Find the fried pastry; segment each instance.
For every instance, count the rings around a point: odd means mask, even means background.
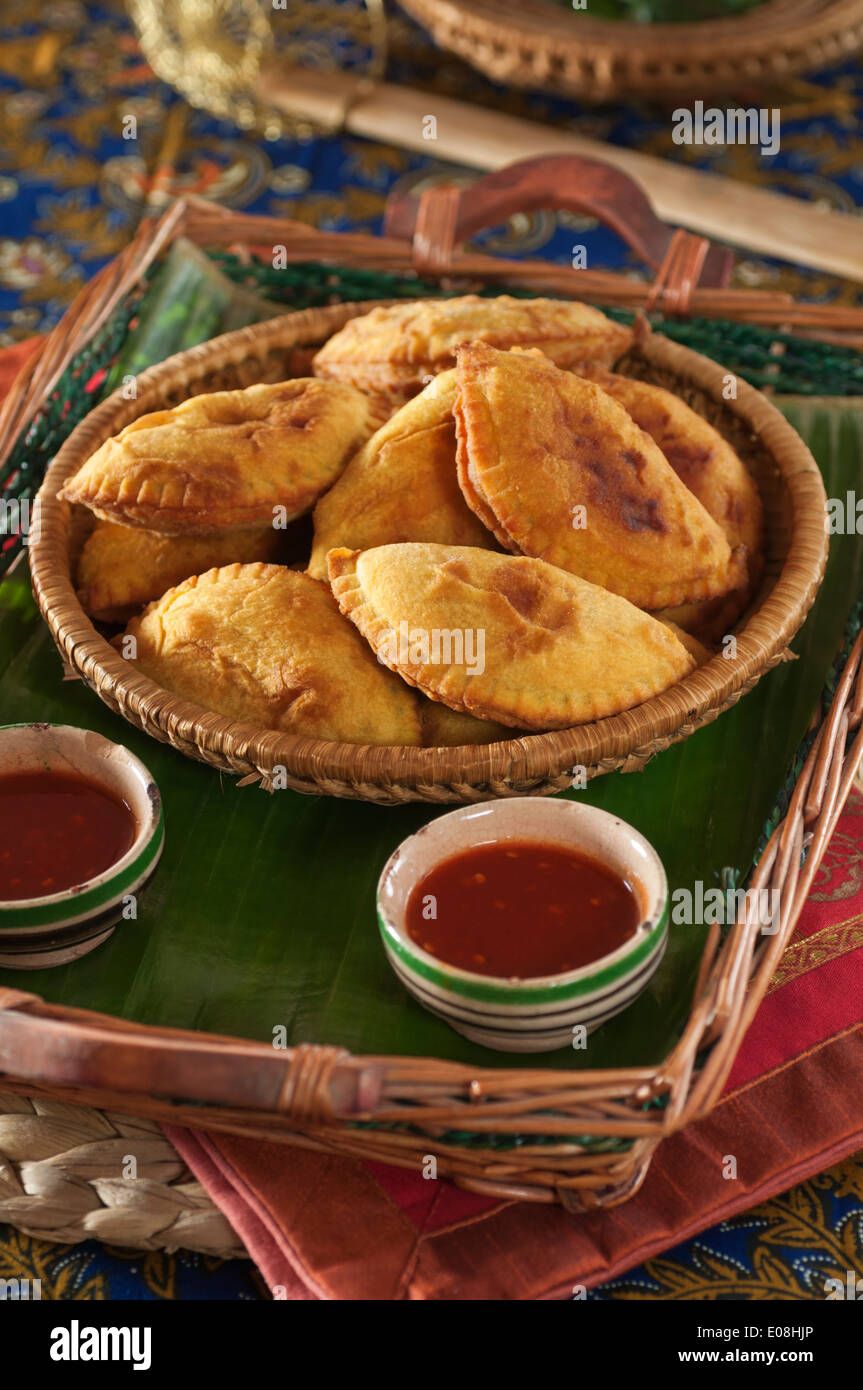
[[[78,598],[86,612],[98,620],[106,622],[124,622],[141,608],[190,576],[230,563],[271,560],[277,555],[284,534],[271,526],[245,531],[232,531],[213,536],[169,536],[107,522],[98,522],[82,548],[77,570]]]
[[[672,392],[653,384],[615,374],[601,368],[585,368],[582,373],[622,404],[638,426],[654,440],[680,479],[724,531],[732,550],[742,544],[748,551],[750,575],[761,553],[763,518],[761,498],[754,480],[735,451],[709,423]]]
[[[369,393],[404,400],[417,393],[428,378],[454,365],[456,349],[465,342],[482,342],[505,348],[517,345],[540,347],[547,357],[563,366],[594,362],[611,367],[632,342],[632,330],[616,323],[591,306],[577,302],[542,299],[523,300],[504,295],[489,299],[469,295],[447,300],[427,300],[379,308],[351,320],[324,345],[313,360],[315,374],[346,381]]]
[[[405,542],[364,551],[334,550],[327,556],[332,589],[341,610],[351,618],[378,656],[409,683],[450,708],[521,729],[557,729],[619,713],[666,689],[693,668],[693,659],[669,629],[621,598],[538,559],[502,555],[482,549]]]
[[[134,666],[158,684],[182,697],[238,721],[324,740],[376,745],[421,745],[422,735],[416,695],[379,662],[353,626],[343,618],[328,588],[308,576],[280,566],[258,563],[228,565],[191,578],[169,591],[128,625],[126,638],[135,638]],[[117,638],[118,649],[124,650],[125,638]]]
[[[317,503],[314,513],[315,538],[308,572],[316,578],[327,579],[326,554],[335,547],[365,549],[381,544],[408,540],[495,547],[495,541],[464,501],[456,476],[456,440],[452,409],[457,385],[454,368],[436,377],[418,396],[395,413],[352,459],[332,489]]]
[[[382,422],[381,410],[353,387],[340,383],[301,378],[273,385],[259,384],[240,390],[194,396],[173,409],[142,415],[100,448],[64,486],[59,495],[69,502],[83,504],[100,518],[171,534],[212,534],[286,522],[310,509],[320,494],[334,482],[350,456]]]
[[[459,349],[455,406],[458,478],[467,502],[507,548],[548,561],[649,610],[706,599],[745,586],[747,575],[745,548],[732,551],[719,525],[682,483],[653,440],[636,425],[624,408],[600,387],[533,354],[500,351],[481,343]]]
[[[505,726],[495,721],[477,718],[473,715],[453,709],[437,700],[419,697],[424,746],[435,747],[448,747],[470,745],[483,745],[513,738],[519,731]]]
[[[667,608],[656,611],[653,615],[661,621],[670,622],[704,643],[715,644],[732,631],[751,600],[751,591],[749,587],[703,602]]]
[[[705,664],[712,659],[714,652],[691,633],[682,628],[670,619],[660,614],[653,615],[668,628],[686,649],[693,658],[696,665],[700,666]]]

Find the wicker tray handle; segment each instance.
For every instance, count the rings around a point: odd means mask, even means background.
[[[513,214],[541,209],[588,213],[618,233],[645,263],[657,271],[654,289],[666,309],[685,313],[695,286],[726,287],[734,264],[731,250],[711,246],[705,238],[671,227],[658,218],[642,188],[628,174],[605,163],[580,156],[539,156],[516,162],[483,177],[464,190],[451,185],[436,185],[418,196],[407,193],[391,195],[386,208],[384,228],[387,235],[413,241],[416,270],[440,273],[453,268],[457,247],[484,228],[497,225]]]
[[[320,1044],[283,1048],[184,1030],[167,1030],[155,1041],[145,1027],[84,1010],[58,1010],[33,994],[0,986],[0,1071],[42,1082],[170,1096],[176,1100],[255,1110],[274,1110],[302,1124],[316,1124],[373,1112],[381,1099],[382,1071],[375,1063],[351,1057],[345,1050]]]

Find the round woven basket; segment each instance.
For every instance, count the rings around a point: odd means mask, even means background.
[[[590,18],[589,9],[568,14],[561,6],[534,0],[398,0],[402,7],[426,28],[439,45],[459,55],[495,81],[546,90],[590,100],[632,99],[648,96],[696,96],[783,81],[796,74],[816,70],[848,58],[863,45],[863,0],[768,0],[745,13],[696,23],[651,24]]]
[[[718,364],[658,336],[646,337],[619,369],[672,388],[719,428],[752,470],[765,504],[766,568],[755,604],[737,633],[734,658],[716,657],[658,696],[617,716],[567,730],[472,747],[415,749],[328,743],[238,723],[174,696],[134,670],[95,628],[77,600],[72,571],[80,529],[69,505],[56,499],[59,488],[103,442],[141,414],[174,405],[193,395],[307,374],[310,350],[371,304],[355,303],[294,313],[222,336],[140,374],[135,401],[117,391],[80,422],[51,465],[37,500],[30,557],[34,593],[65,662],[117,713],[155,738],[217,768],[271,788],[276,775],[295,790],[395,804],[415,800],[439,804],[557,792],[571,784],[574,768],[585,768],[588,778],[615,769],[640,770],[652,756],[713,720],[787,655],[787,644],[803,622],[817,591],[826,561],[825,498],[821,477],[808,449],[772,404],[759,392],[724,372]]]

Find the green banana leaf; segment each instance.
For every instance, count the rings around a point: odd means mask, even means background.
[[[129,746],[150,767],[164,795],[168,838],[162,862],[134,921],[122,924],[109,941],[76,963],[35,974],[0,969],[0,984],[37,991],[52,1002],[85,1007],[153,1025],[177,1026],[270,1041],[281,1024],[290,1040],[344,1045],[353,1052],[437,1056],[487,1066],[545,1065],[563,1069],[655,1063],[671,1049],[688,1014],[705,929],[673,925],[667,955],[649,988],[628,1010],[592,1035],[588,1048],[521,1059],[471,1045],[409,998],[388,968],[377,934],[373,894],[380,869],[397,843],[441,811],[420,805],[396,808],[246,787],[153,741],[113,714],[79,681],[63,681],[59,656],[29,596],[27,575],[20,566],[0,587],[0,721],[45,720],[89,727]],[[736,706],[685,742],[662,753],[641,773],[606,775],[568,794],[612,811],[636,825],[658,848],[673,888],[744,880],[790,776],[863,585],[863,546],[857,536],[834,536],[826,578],[812,613],[793,644],[799,659],[774,669]],[[794,401],[783,406],[816,455],[830,497],[858,488],[863,439],[860,414],[847,403]]]
[[[286,308],[232,282],[218,268],[215,262],[188,239],[181,237],[174,242],[164,260],[159,263],[143,300],[137,321],[126,337],[120,354],[108,372],[102,394],[107,395],[123,382],[124,376],[134,376],[149,366],[206,341],[219,334],[282,314]]]

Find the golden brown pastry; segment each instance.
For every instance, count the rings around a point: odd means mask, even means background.
[[[714,652],[691,633],[682,628],[674,622],[660,613],[653,615],[668,628],[686,649],[693,658],[697,666],[703,665],[713,658]]]
[[[286,522],[311,508],[319,495],[335,481],[350,456],[382,422],[381,410],[351,386],[306,377],[277,384],[195,396],[172,409],[143,415],[103,445],[64,486],[59,495],[69,502],[82,504],[103,519],[171,534],[214,534],[222,530],[243,530]]]
[[[658,386],[593,367],[582,373],[622,404],[638,426],[651,436],[681,480],[722,528],[732,550],[741,544],[747,546],[750,574],[761,552],[763,517],[761,498],[754,480],[735,451],[710,424],[676,395]]]
[[[335,550],[328,557],[331,586],[340,608],[352,619],[380,659],[425,694],[455,709],[522,729],[557,729],[618,713],[667,688],[693,668],[693,659],[668,628],[617,596],[537,559],[501,555],[484,549],[407,543],[383,546],[363,552]]]
[[[690,634],[695,639],[707,644],[718,644],[724,636],[732,632],[751,600],[750,586],[723,596],[702,602],[666,608],[657,611],[653,614],[658,620],[669,622]]]
[[[473,715],[455,710],[437,700],[419,697],[424,745],[431,747],[448,747],[470,745],[483,745],[517,737],[520,731],[491,720],[477,718]]]
[[[138,610],[190,576],[229,563],[271,560],[277,556],[284,535],[270,526],[247,531],[232,531],[213,536],[166,536],[159,533],[121,526],[108,522],[98,522],[82,548],[77,570],[78,596],[84,610],[99,621],[124,622]]]
[[[327,577],[326,554],[334,547],[366,549],[379,544],[409,540],[494,547],[496,543],[464,501],[456,476],[456,439],[452,410],[457,385],[454,369],[437,376],[416,398],[402,408],[360,449],[331,490],[317,503],[314,513],[315,538],[308,573],[323,580]]]
[[[592,362],[611,367],[632,342],[632,330],[608,319],[602,312],[583,303],[548,299],[517,299],[506,295],[490,298],[469,295],[447,300],[427,300],[379,308],[351,320],[325,344],[314,359],[315,374],[346,381],[370,393],[405,400],[420,390],[429,377],[454,366],[456,348],[465,342],[478,341],[505,348],[517,345],[538,346],[549,358],[563,366]]]
[[[459,349],[456,409],[458,479],[466,499],[505,547],[546,560],[626,598],[639,607],[652,610],[712,597],[746,585],[746,550],[732,551],[720,527],[682,483],[651,438],[634,423],[624,408],[598,386],[532,354],[499,351],[478,343]]]
[[[676,395],[655,385],[623,377],[599,368],[586,368],[583,373],[622,403],[636,423],[652,437],[680,478],[722,528],[732,548],[742,544],[747,548],[748,585],[727,595],[660,611],[655,615],[663,621],[666,617],[694,639],[715,642],[731,630],[750,600],[763,568],[763,507],[758,488],[739,456],[714,428]]]
[[[324,740],[377,745],[421,745],[422,735],[416,695],[377,661],[366,643],[340,613],[327,586],[285,567],[257,563],[213,569],[170,590],[128,625],[126,636],[136,639],[135,667],[167,690],[237,721]],[[123,637],[115,642],[123,650]]]

